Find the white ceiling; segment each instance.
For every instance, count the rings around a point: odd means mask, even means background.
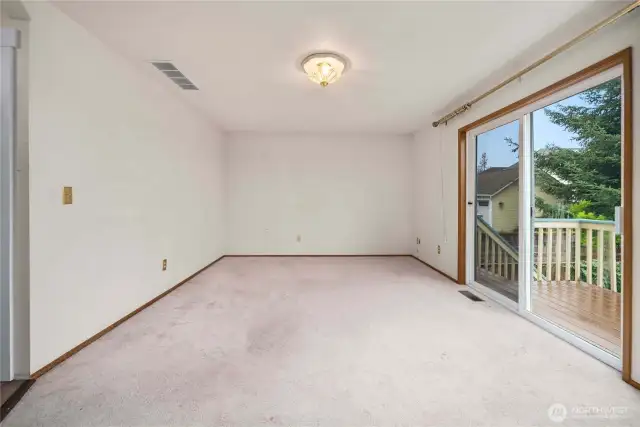
[[[412,132],[428,123],[434,111],[442,108],[456,96],[489,75],[529,46],[587,7],[591,2],[548,1],[472,2],[206,2],[181,1],[160,2],[56,2],[62,10],[124,56],[139,63],[155,59],[171,60],[201,91],[182,91],[148,65],[151,73],[202,110],[217,124],[228,131]],[[299,60],[316,49],[341,52],[351,60],[352,67],[339,82],[326,88],[312,84],[298,69]]]

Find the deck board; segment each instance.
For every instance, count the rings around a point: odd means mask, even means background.
[[[560,326],[617,355],[621,355],[621,294],[593,285],[571,281],[533,281],[531,286],[532,298],[532,313]],[[518,281],[510,281],[480,269],[477,273],[477,281],[491,289],[515,301],[518,297]]]

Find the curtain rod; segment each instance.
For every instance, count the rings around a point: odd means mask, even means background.
[[[496,92],[500,89],[563,52],[567,50],[576,44],[617,20],[621,17],[629,13],[640,6],[640,0],[637,0],[595,25],[576,37],[562,45],[542,58],[510,77],[491,89],[468,102],[436,121],[432,123],[434,128],[446,122],[470,109],[474,104]]]

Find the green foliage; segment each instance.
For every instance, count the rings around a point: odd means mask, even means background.
[[[569,206],[567,211],[571,218],[581,219],[600,220],[606,220],[607,218],[603,215],[598,215],[592,212],[592,201],[583,200]]]
[[[562,148],[550,144],[544,149],[536,151],[534,155],[536,174],[536,184],[546,193],[554,196],[562,203],[570,206],[575,218],[602,219],[614,219],[614,206],[619,206],[621,197],[621,98],[620,79],[615,79],[583,92],[581,96],[588,106],[559,105],[545,109],[545,113],[553,123],[574,134],[574,140],[580,145],[579,149]],[[582,209],[586,200],[588,209]]]
[[[585,260],[580,263],[580,281],[588,283],[595,283],[599,260],[595,259],[592,262],[592,269],[591,276],[589,280],[587,280],[588,275],[587,268],[587,264]],[[617,261],[616,266],[616,289],[613,290],[616,292],[621,292],[622,274],[621,267],[621,263]],[[605,271],[603,277],[603,287],[606,289],[611,289],[611,282],[610,271],[607,270],[607,266],[605,266]],[[571,276],[575,278],[575,265],[571,265]]]
[[[584,200],[571,204],[567,206],[563,204],[550,204],[546,202],[541,197],[537,196],[535,198],[535,206],[538,211],[538,216],[544,218],[574,219],[607,220],[605,216],[594,213],[592,207],[592,202]]]
[[[561,204],[551,204],[547,203],[544,199],[538,196],[535,196],[535,206],[538,212],[538,217],[547,218],[571,218],[565,206]]]

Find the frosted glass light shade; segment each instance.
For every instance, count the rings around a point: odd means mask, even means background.
[[[311,81],[319,84],[324,87],[339,80],[344,72],[345,68],[345,60],[337,55],[329,53],[320,53],[316,54],[313,54],[305,58],[302,63],[302,67]]]

